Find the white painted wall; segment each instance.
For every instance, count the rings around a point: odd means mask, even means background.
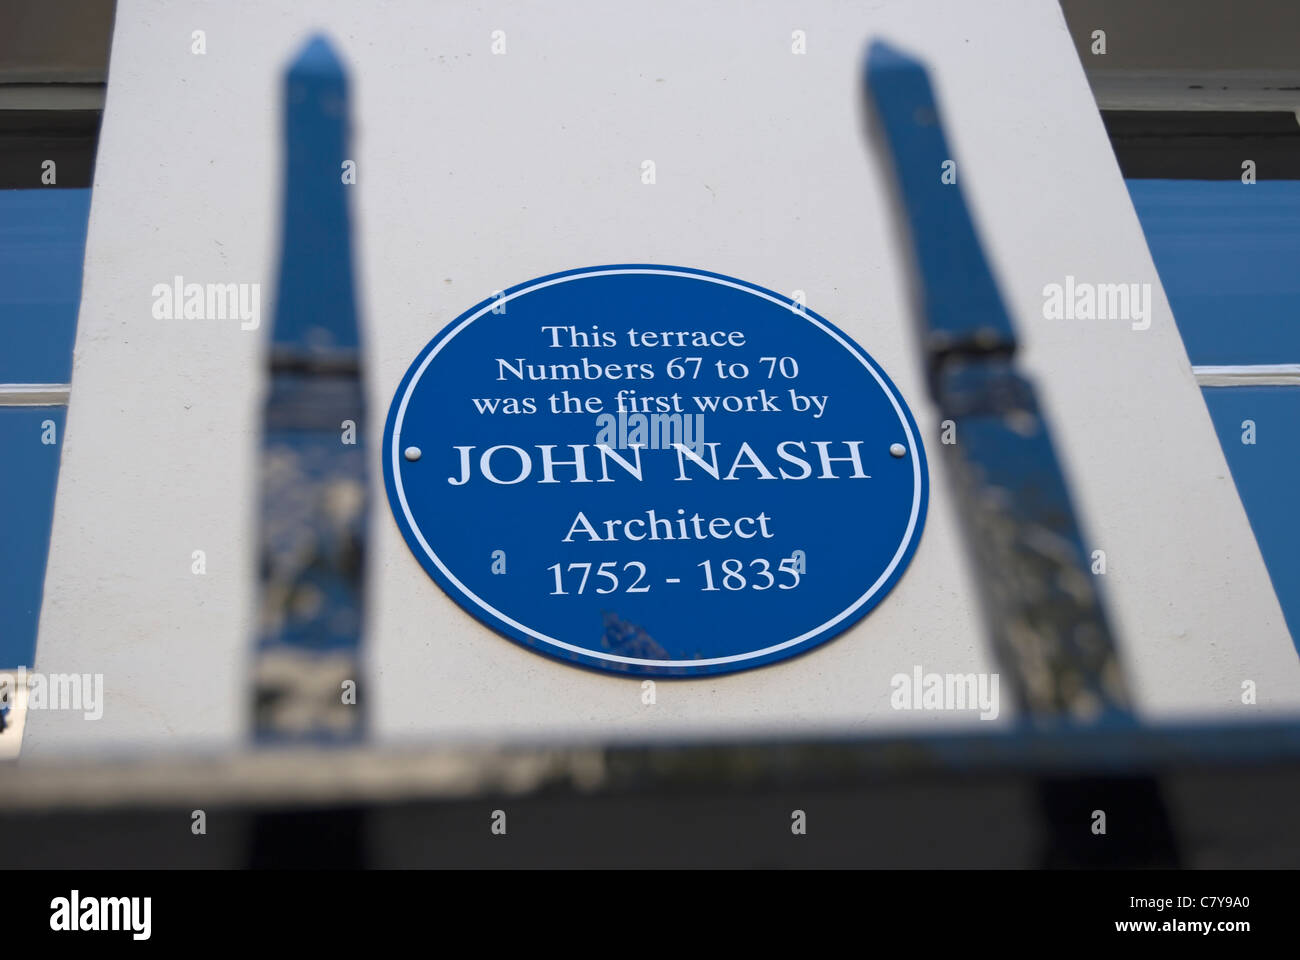
[[[246,737],[245,671],[250,647],[262,339],[233,323],[153,320],[150,288],[179,274],[198,282],[260,282],[269,325],[278,212],[280,69],[312,28],[325,28],[354,68],[359,271],[368,336],[374,497],[369,686],[377,739],[618,737],[934,727],[977,722],[972,715],[891,712],[888,679],[918,664],[941,673],[995,670],[983,639],[911,332],[904,257],[887,204],[885,172],[863,146],[857,106],[860,52],[876,33],[922,54],[933,64],[962,179],[1027,346],[1024,365],[1037,379],[1093,542],[1110,556],[1105,586],[1144,717],[1248,717],[1300,707],[1300,667],[1057,5],[1038,2],[660,2],[650,6],[596,2],[455,4],[319,2],[282,9],[251,0],[206,4],[120,0],[97,169],[75,367],[37,657],[41,671],[103,672],[108,706],[98,723],[67,712],[29,716],[25,756],[96,750],[235,746]],[[657,705],[642,706],[639,684],[554,663],[486,630],[430,582],[402,541],[383,496],[378,443],[389,399],[409,361],[440,327],[491,291],[556,270],[609,262],[663,262],[719,271],[780,291],[807,290],[810,306],[849,332],[883,365],[911,404],[931,449],[932,501],[924,538],[907,575],[879,609],[834,642],[794,661],[735,676],[659,684]],[[1155,322],[1141,333],[1122,322],[1044,322],[1041,288],[1070,274],[1082,280],[1155,284]],[[490,56],[490,31],[506,30],[509,54]],[[1240,684],[1258,682],[1259,706],[1240,705]],[[807,31],[808,55],[790,54],[791,30]],[[656,160],[658,185],[640,184],[641,160]],[[207,55],[190,54],[192,30],[206,30]],[[207,576],[190,574],[195,549],[207,551]]]

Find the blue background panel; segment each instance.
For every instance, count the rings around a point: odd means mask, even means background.
[[[679,677],[733,672],[787,659],[835,637],[877,605],[903,574],[921,536],[929,491],[924,449],[905,401],[870,357],[827,320],[755,285],[693,268],[634,264],[579,268],[510,287],[501,298],[481,301],[442,330],[415,359],[395,394],[386,427],[383,457],[387,488],[397,524],[425,571],[464,609],[498,632],[543,654],[608,672]],[[503,397],[524,398],[537,412],[519,415],[482,412]],[[642,436],[621,441],[636,424],[615,414],[631,400],[642,400]],[[636,463],[635,471],[606,466],[595,444],[608,444]],[[677,434],[649,425],[644,413],[676,416]],[[569,408],[563,396],[600,399],[601,409]],[[685,447],[716,468],[686,467]],[[806,397],[829,389],[815,414]],[[748,364],[748,375],[722,372],[726,364]],[[545,451],[555,451],[555,473],[542,466]],[[700,332],[692,344],[666,330]]]
[[[48,189],[0,190],[0,382],[63,383],[69,381],[80,293],[91,189]]]
[[[1300,181],[1263,181],[1248,186],[1237,181],[1129,180],[1127,185],[1192,364],[1214,365],[1300,362]]]
[[[1232,388],[1204,388],[1203,393],[1223,449],[1294,640],[1300,645],[1300,511],[1297,507],[1300,471],[1300,389],[1289,387],[1236,387]],[[1256,428],[1256,444],[1242,444],[1242,422],[1252,419]]]
[[[4,407],[0,409],[0,527],[0,584],[4,584],[0,612],[0,669],[32,665],[52,521],[57,476],[66,411],[64,407]],[[56,443],[42,443],[43,421],[54,421]]]

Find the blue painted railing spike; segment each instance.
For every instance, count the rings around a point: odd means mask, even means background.
[[[298,363],[307,355],[329,362],[340,351],[351,351],[359,345],[347,200],[348,184],[344,182],[344,162],[348,160],[348,84],[343,64],[325,37],[312,37],[292,62],[286,75],[284,129],[286,148],[281,265],[273,337],[273,355]]]
[[[874,98],[877,114],[890,142],[899,190],[913,223],[924,221],[930,229],[911,231],[927,320],[923,343],[932,391],[935,387],[939,367],[949,354],[979,352],[1009,354],[1016,348],[1015,333],[971,221],[959,178],[944,176],[946,163],[955,160],[946,139],[926,68],[918,59],[880,40],[870,44],[865,60],[864,91]]]
[[[337,78],[342,82],[347,82],[342,62],[325,36],[318,34],[311,37],[294,60],[290,68],[290,76],[302,76],[308,74],[322,74]]]
[[[349,741],[363,736],[364,721],[360,667],[367,498],[365,415],[361,357],[346,190],[342,167],[347,155],[348,84],[342,64],[327,41],[317,36],[308,43],[290,65],[285,84],[285,166],[282,246],[271,345],[262,455],[260,553],[260,616],[254,666],[254,735],[259,741]]]
[[[864,96],[874,105],[879,134],[892,165],[912,239],[923,307],[917,319],[931,389],[942,419],[956,423],[958,443],[942,445],[995,652],[1017,698],[1024,720],[1037,723],[1132,723],[1130,695],[1057,455],[1032,385],[1014,368],[1015,333],[980,245],[959,184],[942,178],[944,163],[952,158],[926,69],[917,59],[878,41],[870,46],[866,59]]]

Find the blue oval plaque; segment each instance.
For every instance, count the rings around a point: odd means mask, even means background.
[[[840,633],[875,607],[901,576],[920,539],[927,505],[927,467],[919,432],[899,392],[870,356],[838,329],[800,304],[743,281],[680,266],[626,265],[583,268],[528,281],[479,303],[440,332],[416,358],[398,388],[386,422],[382,456],[389,501],[406,540],[422,566],[458,604],[495,630],[539,652],[597,669],[650,676],[695,676],[747,669],[800,654]]]

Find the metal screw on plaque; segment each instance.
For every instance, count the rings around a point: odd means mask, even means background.
[[[894,458],[903,458],[907,452],[907,448],[901,443],[894,442],[890,447],[890,453]]]
[[[407,446],[404,451],[404,456],[406,460],[411,462],[418,461],[422,455],[422,450],[416,446]]]
[[[342,421],[366,422],[346,188],[338,173],[347,152],[348,86],[342,63],[326,39],[315,36],[294,58],[285,77],[283,126],[285,153],[280,267],[270,349],[261,470],[260,621],[253,668],[255,737],[260,741],[353,741],[364,734],[364,701],[344,703],[343,686],[360,678],[367,491],[366,444],[339,445],[336,426]]]

